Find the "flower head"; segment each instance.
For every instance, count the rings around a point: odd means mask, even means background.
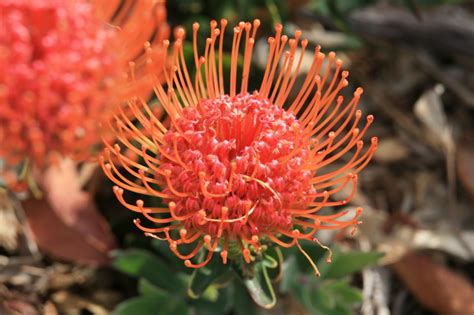
[[[80,159],[89,157],[96,145],[101,143],[98,128],[98,122],[114,97],[114,102],[118,101],[117,93],[112,93],[112,88],[125,81],[121,78],[129,69],[128,60],[134,60],[140,55],[135,41],[140,41],[141,46],[148,40],[162,42],[168,29],[165,23],[164,5],[153,0],[127,1],[115,12],[120,3],[113,4],[109,1],[57,0],[5,0],[0,2],[0,19],[2,23],[0,31],[0,115],[0,159],[7,173],[26,159],[36,167],[41,168],[48,165],[49,160],[57,155],[65,155]],[[128,85],[122,84],[120,91],[127,91]],[[123,40],[130,37],[135,39],[131,42]],[[12,176],[5,175],[4,179]]]
[[[335,229],[358,225],[359,208],[349,221],[339,221],[348,211],[327,215],[318,214],[323,207],[345,205],[355,193],[358,172],[366,166],[376,149],[376,137],[365,150],[362,138],[374,118],[368,115],[363,128],[359,128],[362,112],[356,108],[363,89],[358,88],[351,100],[345,101],[340,92],[347,84],[348,71],[341,71],[342,62],[331,52],[327,57],[316,47],[310,70],[298,91],[294,91],[297,77],[308,42],[302,39],[299,30],[292,39],[282,34],[282,26],[277,24],[275,36],[268,39],[268,60],[260,88],[255,91],[247,91],[250,66],[259,20],[249,23],[241,22],[233,31],[229,80],[224,79],[223,61],[224,31],[228,22],[222,19],[219,27],[216,21],[211,21],[211,36],[207,39],[203,56],[198,54],[197,33],[199,25],[194,23],[193,35],[195,74],[192,80],[184,59],[183,46],[184,31],[178,31],[172,54],[176,67],[166,73],[167,85],[157,84],[155,90],[159,105],[146,103],[137,96],[128,102],[127,111],[135,113],[133,122],[120,110],[111,124],[119,143],[108,144],[100,161],[105,172],[116,185],[114,191],[119,201],[157,226],[145,227],[138,218],[134,223],[148,235],[168,240],[172,251],[190,267],[198,268],[208,263],[215,252],[220,252],[223,263],[227,262],[230,248],[238,247],[247,264],[261,253],[264,244],[274,243],[284,247],[296,246],[309,258],[298,243],[302,240],[317,241],[315,234],[318,230]],[[141,198],[134,203],[125,201],[124,190],[162,200],[167,205],[162,207],[147,206]],[[333,200],[335,194],[352,186],[352,192],[343,200]],[[200,262],[194,258],[201,249],[207,249],[207,256]],[[141,159],[131,159],[122,153],[125,149],[136,153]],[[179,250],[185,244],[194,244],[194,248],[186,254]],[[166,124],[160,120],[162,108],[169,120]],[[238,59],[243,57],[243,65],[239,67]],[[292,91],[296,96],[290,101],[289,96]]]

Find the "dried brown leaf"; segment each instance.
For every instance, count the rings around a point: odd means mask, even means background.
[[[473,199],[474,199],[474,144],[474,136],[469,140],[467,139],[458,144],[457,149],[457,172],[460,180],[463,186]]]
[[[44,199],[40,200],[29,199],[23,203],[29,225],[40,248],[48,253],[63,259],[95,264],[105,264],[108,260],[107,253],[115,247],[115,240],[105,220],[98,211],[90,194],[81,190],[80,178],[75,163],[70,160],[63,160],[48,169],[41,176],[40,185],[44,193]]]
[[[437,314],[450,315],[456,315],[463,314],[465,315],[474,314],[474,287],[465,278],[442,265],[434,262],[429,258],[420,254],[414,253],[410,253],[392,266],[395,271],[408,288],[417,298],[419,302]]]

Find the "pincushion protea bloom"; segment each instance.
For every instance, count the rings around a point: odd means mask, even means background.
[[[81,159],[90,156],[94,146],[101,143],[98,131],[98,122],[111,102],[116,102],[130,89],[123,76],[129,69],[129,61],[137,59],[138,64],[144,63],[144,58],[139,58],[145,41],[162,42],[170,31],[166,23],[166,13],[163,1],[149,0],[130,1],[78,0],[67,1],[57,0],[1,0],[0,5],[0,69],[0,173],[4,169],[3,181],[16,181],[11,170],[21,162],[27,160],[33,165],[40,168],[48,165],[49,159],[59,154]],[[134,93],[144,92],[133,89]]]
[[[193,35],[195,77],[191,76],[185,61],[183,50],[184,31],[178,31],[172,54],[175,64],[174,70],[166,73],[167,85],[157,84],[155,90],[160,106],[148,105],[139,97],[131,99],[126,110],[135,113],[133,122],[121,110],[110,124],[117,136],[118,143],[108,143],[101,160],[104,171],[115,184],[114,191],[119,201],[129,209],[139,213],[157,226],[146,228],[138,218],[134,224],[148,235],[168,240],[171,249],[189,267],[198,268],[207,264],[215,252],[219,252],[224,264],[228,261],[230,248],[239,248],[245,262],[250,263],[261,251],[264,244],[274,243],[283,247],[297,246],[319,272],[299,243],[302,239],[318,242],[314,234],[320,230],[333,230],[357,225],[361,209],[357,209],[353,218],[347,221],[339,221],[348,211],[327,215],[318,214],[323,207],[345,205],[355,193],[358,173],[366,166],[376,149],[377,139],[373,137],[367,149],[361,139],[374,119],[369,114],[363,127],[359,128],[362,112],[356,108],[363,89],[358,88],[348,102],[339,94],[348,84],[348,72],[341,70],[342,62],[331,52],[327,57],[316,47],[311,66],[301,87],[294,91],[296,80],[308,43],[298,30],[291,39],[282,34],[282,26],[277,24],[275,36],[268,39],[269,55],[260,88],[252,93],[247,90],[253,49],[259,21],[241,23],[233,29],[230,71],[228,76],[223,69],[223,42],[227,21],[222,19],[219,27],[216,21],[211,22],[211,36],[207,38],[203,56],[199,56],[197,39],[198,23],[194,24]],[[141,198],[136,203],[125,201],[124,190],[162,200],[167,207],[147,206]],[[333,196],[351,186],[352,192],[343,200],[333,200]],[[125,148],[142,157],[138,162],[122,154]],[[169,125],[162,123],[159,114],[161,107],[168,114]],[[194,258],[203,249],[207,250],[206,257],[199,262]],[[191,251],[182,253],[183,244],[195,245]],[[293,100],[289,101],[290,92],[297,94]],[[239,58],[244,58],[240,69]]]

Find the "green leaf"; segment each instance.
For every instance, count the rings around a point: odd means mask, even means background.
[[[127,300],[119,304],[115,310],[114,309],[113,315],[129,315],[133,314],[146,315],[167,315],[171,314],[178,315],[185,315],[190,314],[185,303],[181,301],[165,299],[161,299],[154,296],[142,296]]]
[[[356,288],[351,286],[347,281],[343,280],[337,280],[339,281],[330,282],[324,285],[321,289],[327,292],[333,296],[337,300],[337,304],[351,306],[358,303],[362,302],[363,298],[362,294],[360,290]]]
[[[146,250],[132,249],[123,251],[115,251],[113,254],[114,258],[113,262],[113,266],[120,271],[132,276],[145,278],[151,283],[157,286],[171,291],[174,293],[185,292],[185,285],[182,279],[177,276],[165,263],[156,256]]]
[[[264,308],[269,309],[273,307],[276,303],[276,297],[270,280],[268,274],[266,267],[263,263],[257,263],[255,266],[255,274],[253,278],[244,278],[243,282],[256,304]]]
[[[188,288],[188,295],[192,298],[196,299],[200,297],[206,290],[211,284],[219,278],[224,276],[231,271],[228,265],[224,265],[221,261],[217,259],[212,259],[208,264],[208,265],[202,268],[195,269],[191,277]]]
[[[352,252],[344,253],[336,252],[333,256],[332,262],[325,268],[324,272],[321,270],[321,278],[328,279],[333,279],[340,278],[361,270],[366,267],[370,266],[375,265],[378,261],[384,254],[379,252]]]
[[[165,300],[171,298],[170,294],[166,291],[163,289],[156,286],[144,278],[140,278],[138,284],[138,292],[142,295],[149,296],[153,296],[157,298],[161,298]]]
[[[234,293],[234,309],[235,315],[260,315],[261,312],[257,305],[252,301],[245,287],[241,283],[237,282],[234,287],[235,292]]]
[[[282,293],[286,293],[293,287],[297,280],[298,276],[300,272],[297,262],[297,261],[294,255],[293,255],[284,261],[284,262],[282,266],[283,267],[282,274],[282,279],[280,283],[280,292]]]
[[[218,295],[217,300],[212,302],[201,299],[191,301],[192,304],[197,315],[205,315],[226,314],[232,309],[234,300],[235,299],[234,294],[233,286],[231,285],[226,287],[218,290]]]

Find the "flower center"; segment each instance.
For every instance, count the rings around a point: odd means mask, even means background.
[[[263,100],[256,94],[240,94],[234,97],[225,95],[215,99],[203,100],[194,107],[185,107],[181,116],[164,136],[163,155],[158,177],[164,180],[164,193],[175,196],[169,202],[177,216],[181,216],[185,229],[196,229],[212,236],[218,236],[224,232],[231,237],[239,236],[247,238],[267,232],[274,232],[280,230],[289,231],[292,227],[292,220],[288,209],[292,206],[303,204],[309,200],[306,195],[315,193],[310,181],[312,174],[304,169],[303,164],[309,154],[309,143],[303,127],[293,114],[289,113],[265,99]]]

